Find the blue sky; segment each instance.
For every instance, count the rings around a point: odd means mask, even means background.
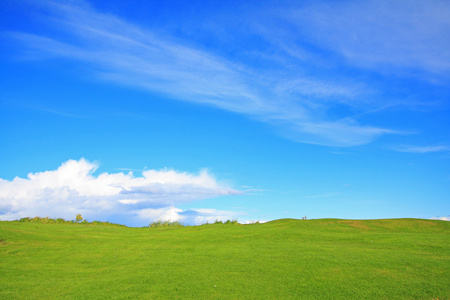
[[[237,219],[241,222],[287,218],[399,218],[404,217],[449,219],[450,210],[450,3],[446,1],[274,1],[188,1],[45,1],[1,1],[0,13],[0,219],[9,220],[36,215],[74,219],[77,212],[89,220],[106,220],[134,226],[143,226],[154,220],[176,220],[189,224],[200,224],[207,221]]]

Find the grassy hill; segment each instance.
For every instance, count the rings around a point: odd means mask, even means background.
[[[0,299],[80,298],[85,299],[113,298],[120,299],[364,299],[450,299],[450,222],[412,219],[380,220],[339,220],[335,219],[303,220],[284,219],[262,224],[245,225],[221,224],[183,227],[139,228],[85,224],[51,224],[12,222],[0,222]]]

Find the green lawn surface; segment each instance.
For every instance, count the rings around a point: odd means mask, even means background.
[[[295,299],[450,299],[450,222],[431,220],[407,219],[379,220],[340,220],[336,219],[304,220],[284,219],[261,224],[216,224],[197,226],[151,228],[136,228],[87,224],[50,224],[0,221],[0,299]]]

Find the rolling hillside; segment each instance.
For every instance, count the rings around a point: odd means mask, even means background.
[[[171,228],[134,228],[115,226],[72,224],[51,224],[11,222],[0,222],[0,299],[37,299],[74,298],[91,299],[106,298],[127,299],[365,299],[450,299],[450,222],[412,219],[378,220],[342,220],[334,219],[306,220],[283,219],[262,224],[243,225],[217,224]]]

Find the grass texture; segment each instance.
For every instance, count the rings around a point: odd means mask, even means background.
[[[262,224],[241,225],[233,222],[194,226],[172,226],[133,228],[97,223],[0,222],[0,299],[267,299],[450,299],[450,222],[412,219],[378,220],[340,220],[336,219],[304,220],[284,219]]]

